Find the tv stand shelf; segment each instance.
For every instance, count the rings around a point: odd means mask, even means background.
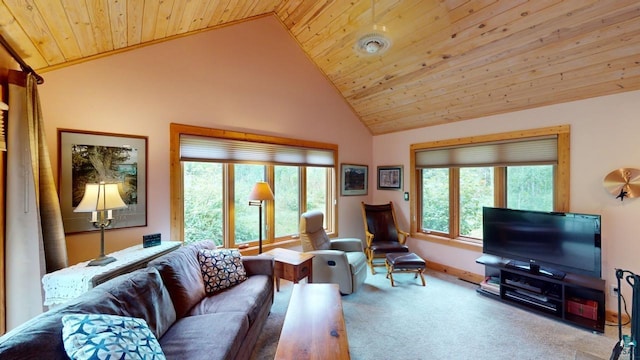
[[[600,333],[604,333],[605,315],[605,280],[597,278],[568,273],[561,280],[547,276],[508,266],[509,259],[483,254],[476,262],[486,266],[486,276],[499,277],[500,290],[498,295],[480,288],[476,290],[481,294],[495,298],[509,304],[521,307],[564,322]]]

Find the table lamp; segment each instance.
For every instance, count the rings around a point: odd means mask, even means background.
[[[265,200],[274,200],[274,195],[268,183],[264,182],[257,182],[254,187],[249,196],[249,206],[258,206],[259,210],[259,254],[263,253],[262,252],[262,202]]]
[[[101,182],[98,184],[86,184],[84,195],[78,206],[74,210],[74,212],[92,212],[91,221],[95,227],[100,229],[101,234],[100,251],[100,256],[88,263],[88,266],[103,266],[116,260],[115,258],[105,256],[104,245],[104,234],[105,228],[109,227],[113,220],[113,215],[112,210],[126,208],[127,206],[122,199],[120,195],[117,183],[109,183]]]

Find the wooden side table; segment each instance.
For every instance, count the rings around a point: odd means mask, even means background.
[[[276,248],[263,253],[274,257],[275,262],[274,269],[276,286],[276,290],[279,291],[280,285],[280,279],[288,280],[297,283],[301,280],[306,277],[308,283],[312,283],[312,259],[315,255],[282,248]]]

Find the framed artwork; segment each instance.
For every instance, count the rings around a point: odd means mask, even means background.
[[[125,209],[114,210],[113,214],[114,220],[110,228],[120,228],[146,226],[147,222],[146,210],[147,200],[146,182],[147,164],[147,137],[140,136],[58,129],[58,162],[59,192],[62,215],[65,233],[74,233],[90,231],[98,231],[90,221],[91,213],[73,212],[83,197],[86,183],[112,182],[122,184],[119,188],[121,196],[127,206]]]
[[[377,169],[377,188],[381,190],[401,190],[403,185],[402,174],[403,166],[379,166]]]
[[[345,196],[362,195],[366,195],[368,190],[368,166],[364,165],[345,164],[341,164],[341,195]]]

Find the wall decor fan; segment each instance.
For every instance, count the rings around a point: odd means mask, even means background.
[[[375,12],[375,0],[371,0],[372,26],[365,30],[355,43],[355,50],[360,54],[369,56],[376,55],[380,55],[387,51],[392,46],[392,41],[389,36],[387,27],[383,25],[376,23]]]
[[[623,201],[625,197],[628,198],[634,198],[640,196],[640,170],[632,168],[621,168],[613,171],[606,175],[603,181],[603,185],[608,192]]]

